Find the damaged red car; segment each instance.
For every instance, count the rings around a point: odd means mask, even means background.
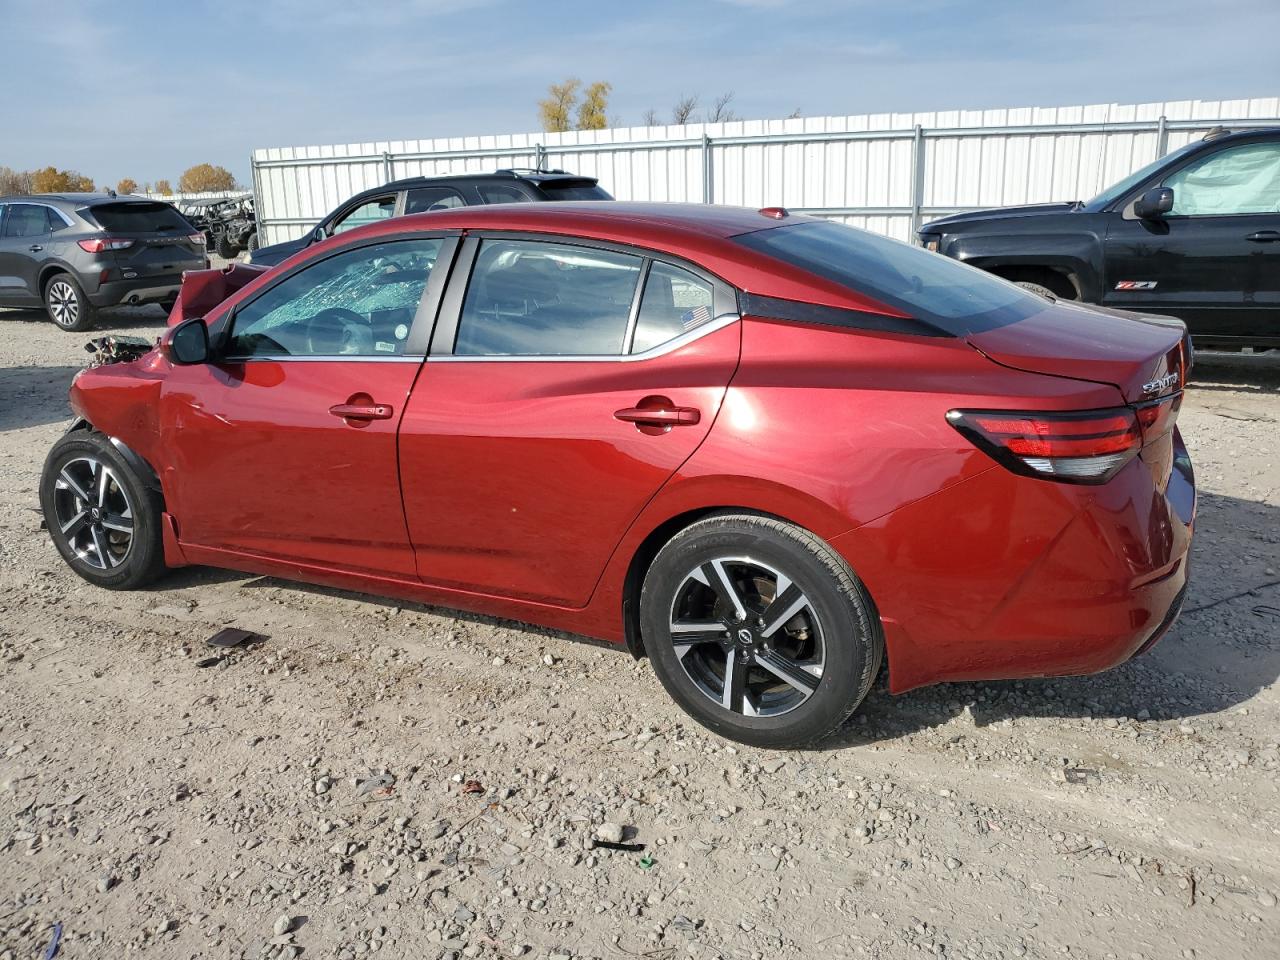
[[[808,744],[834,731],[861,703],[886,658],[892,692],[943,681],[1081,674],[1112,668],[1150,647],[1175,620],[1184,594],[1196,499],[1191,465],[1176,424],[1191,353],[1182,323],[1057,302],[919,248],[776,208],[569,203],[468,208],[389,220],[317,244],[270,271],[195,275],[159,346],[79,373],[70,392],[77,420],[49,453],[39,494],[58,551],[84,579],[106,588],[137,588],[186,563],[226,567],[513,618],[618,643],[649,657],[664,687],[697,721],[729,738],[774,748]]]

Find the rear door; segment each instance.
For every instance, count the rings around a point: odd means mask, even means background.
[[[706,437],[739,359],[740,331],[732,290],[688,264],[668,263],[629,249],[515,235],[492,235],[466,240],[442,307],[431,350],[400,427],[400,465],[406,517],[421,579],[433,585],[573,607],[585,606],[613,548],[642,508]]]
[[[1105,304],[1112,306],[1171,314],[1183,319],[1196,336],[1245,337],[1261,333],[1280,337],[1280,142],[1254,142],[1229,146],[1196,158],[1167,176],[1162,183],[1174,191],[1173,211],[1158,220],[1140,220],[1128,212],[1113,215],[1107,238]]]
[[[415,568],[400,498],[396,433],[413,380],[420,369],[430,324],[457,240],[444,234],[372,239],[320,255],[277,278],[213,324],[221,359],[214,364],[174,367],[163,381],[161,415],[166,453],[165,489],[184,544],[361,573],[415,579]]]
[[[47,255],[51,234],[49,222],[50,211],[44,204],[10,203],[5,205],[5,214],[0,227],[0,297],[11,303],[37,303],[41,300],[38,279],[39,267]]]

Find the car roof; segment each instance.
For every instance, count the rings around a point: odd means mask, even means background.
[[[59,201],[81,207],[98,205],[106,203],[161,203],[166,202],[130,195],[115,195],[100,193],[67,192],[63,193],[49,193],[0,196],[0,202],[42,202]]]
[[[453,183],[477,180],[512,180],[523,181],[537,184],[547,182],[579,182],[595,184],[599,181],[594,177],[569,173],[561,170],[541,171],[530,168],[509,168],[493,171],[483,171],[435,176],[418,176],[398,179],[370,190],[375,191],[391,188],[402,188],[440,183]]]

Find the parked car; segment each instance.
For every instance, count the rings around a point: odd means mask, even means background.
[[[922,228],[918,238],[925,247],[997,274],[1047,295],[1126,309],[1172,315],[1185,321],[1198,345],[1280,347],[1280,128],[1233,133],[1217,130],[1139,170],[1087,202],[1049,204],[978,211],[935,220]]]
[[[182,320],[142,357],[81,372],[70,387],[77,422],[50,450],[39,489],[47,526],[65,562],[93,585],[141,588],[170,566],[209,564],[516,618],[621,644],[648,655],[667,690],[697,720],[727,737],[776,748],[808,743],[839,727],[865,696],[887,652],[892,691],[943,681],[1090,673],[1124,662],[1152,645],[1171,625],[1183,599],[1196,498],[1191,465],[1176,425],[1190,350],[1180,321],[1120,316],[1046,298],[915,247],[810,217],[709,205],[578,204],[465,208],[371,225],[322,242],[283,269],[264,270],[204,316]]]
[[[69,193],[0,197],[0,307],[45,307],[52,321],[64,330],[76,332],[92,328],[98,308],[124,304],[159,303],[167,309],[177,299],[183,271],[208,267],[202,235],[168,203],[107,194]]]
[[[504,169],[493,172],[436,177],[417,177],[399,180],[357,194],[335,209],[314,228],[299,238],[259,248],[250,253],[250,263],[275,266],[293,254],[325,239],[373,222],[407,214],[444,210],[462,206],[548,201],[613,200],[594,178],[581,176],[558,170]]]

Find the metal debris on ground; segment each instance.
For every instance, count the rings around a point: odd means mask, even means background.
[[[478,781],[473,779],[465,782],[462,788],[462,794],[484,794],[484,786]]]
[[[267,638],[260,634],[237,628],[224,628],[207,639],[207,644],[214,647],[230,648],[263,642]]]
[[[1101,780],[1097,770],[1086,768],[1066,768],[1064,772],[1065,781],[1070,784],[1074,784],[1079,785],[1087,783],[1090,777],[1096,780]]]
[[[54,924],[54,927],[51,940],[47,946],[43,956],[43,960],[52,960],[57,955],[62,937],[62,924],[59,922]]]
[[[358,796],[366,796],[373,795],[377,797],[383,797],[390,796],[396,779],[389,773],[385,773],[378,776],[367,779],[358,784],[356,791]]]
[[[89,367],[95,367],[134,360],[149,352],[159,341],[139,337],[120,335],[109,335],[92,340],[85,344],[85,348],[92,356]]]
[[[222,655],[205,658],[196,662],[195,665],[198,668],[208,668],[216,666],[222,662],[226,657]]]

